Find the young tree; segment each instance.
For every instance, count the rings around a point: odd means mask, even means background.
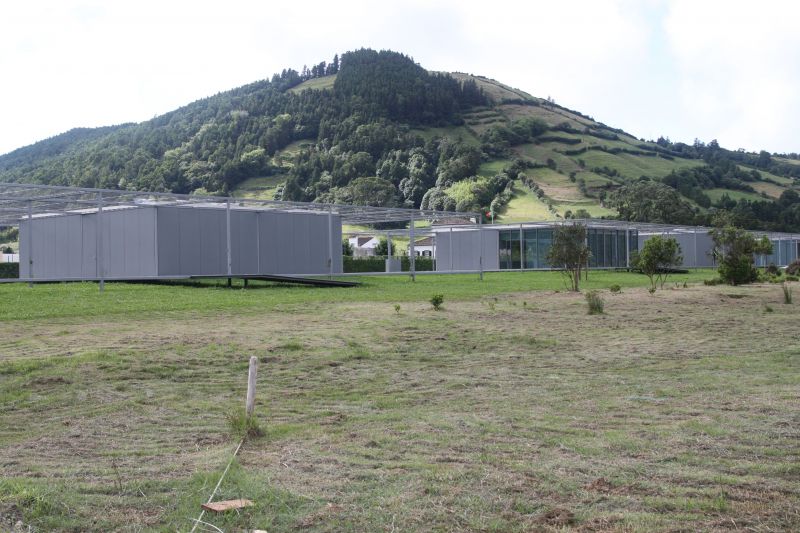
[[[353,248],[349,241],[350,240],[344,239],[342,242],[342,252],[343,256],[353,256]]]
[[[552,244],[546,255],[548,263],[555,268],[560,268],[565,277],[569,281],[568,285],[572,291],[578,291],[581,271],[588,267],[590,252],[586,242],[586,226],[579,224],[571,224],[558,226],[554,231]]]
[[[755,255],[767,255],[772,253],[772,244],[766,236],[756,239],[751,233],[734,225],[730,216],[726,213],[721,213],[716,220],[715,227],[710,233],[714,242],[712,253],[718,262],[718,271],[722,280],[731,285],[736,285],[750,283],[757,280],[758,272],[754,265]]]
[[[671,270],[681,265],[683,261],[681,254],[681,249],[676,239],[659,236],[653,236],[646,241],[641,251],[633,255],[631,265],[639,270],[649,278],[652,290],[655,290],[658,284],[662,289]]]

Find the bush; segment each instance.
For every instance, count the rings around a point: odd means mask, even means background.
[[[774,264],[769,264],[765,269],[766,274],[778,276],[781,273],[778,267]]]
[[[786,281],[800,281],[800,277],[799,277],[795,275],[786,275],[785,278]]]
[[[786,270],[786,274],[794,276],[796,276],[800,275],[800,259],[794,261],[787,266]]]
[[[722,280],[719,278],[712,278],[714,279],[705,280],[703,281],[704,285],[709,286],[714,286],[718,285],[722,283]]]
[[[442,309],[442,305],[444,300],[444,298],[442,294],[436,294],[431,297],[430,302],[433,307],[434,310],[438,311]]]
[[[597,314],[603,314],[604,310],[604,302],[598,291],[590,291],[585,294],[585,296],[588,306],[588,314],[592,315]]]
[[[783,283],[782,286],[783,293],[784,299],[784,304],[792,304],[793,299],[792,296],[792,288],[787,283]]]
[[[620,293],[621,291],[622,290],[620,285],[616,284],[609,286],[610,293]]]

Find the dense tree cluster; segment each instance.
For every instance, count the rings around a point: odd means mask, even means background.
[[[182,192],[186,193],[201,189],[211,193],[226,194],[247,177],[270,175],[276,171],[271,162],[272,156],[295,140],[312,140],[320,153],[336,162],[329,167],[331,187],[343,186],[358,177],[376,177],[375,164],[386,157],[386,150],[408,148],[425,143],[408,134],[407,125],[439,125],[459,122],[461,111],[486,102],[486,98],[473,81],[461,83],[446,74],[430,74],[406,56],[386,51],[359,50],[335,56],[330,64],[323,62],[298,72],[289,68],[271,78],[207,98],[141,124],[131,124],[108,128],[76,130],[0,157],[0,179],[77,186]],[[317,194],[306,189],[321,178],[321,172],[299,172],[313,155],[305,154],[285,189],[289,198],[315,199]],[[337,74],[332,90],[288,91],[305,80]],[[425,190],[416,193],[417,204]]]

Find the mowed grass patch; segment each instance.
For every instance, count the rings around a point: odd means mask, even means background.
[[[548,273],[488,274],[482,284],[472,276],[418,277],[417,283],[391,278],[341,297],[349,289],[323,292],[324,300],[305,290],[299,301],[267,288],[250,291],[138,286],[146,300],[176,300],[185,289],[195,304],[163,315],[152,312],[83,315],[77,312],[0,322],[0,336],[15,344],[0,360],[0,530],[17,521],[45,531],[116,530],[188,531],[237,444],[225,416],[243,405],[249,355],[260,357],[256,414],[265,436],[247,441],[221,489],[220,498],[250,498],[256,506],[206,520],[225,530],[313,531],[438,530],[520,531],[600,528],[635,531],[714,530],[731,523],[755,529],[790,530],[798,528],[798,429],[795,423],[800,379],[800,342],[794,334],[800,310],[780,304],[781,293],[776,286],[738,287],[743,298],[727,298],[730,288],[688,285],[647,294],[642,275],[590,273],[588,286],[603,291],[605,314],[586,316],[583,295],[554,291],[561,281]],[[208,303],[196,291],[274,298],[271,305],[200,309]],[[428,301],[434,292],[445,295],[444,310],[434,311]],[[26,290],[72,288],[88,298],[83,285],[55,285]],[[625,286],[617,295],[606,290],[614,282]],[[765,302],[774,306],[774,313],[762,313]],[[115,294],[110,283],[104,297]]]
[[[501,216],[497,218],[503,222],[522,222],[531,221],[550,220],[555,218],[544,201],[539,198],[529,189],[519,181],[515,181],[513,188],[513,196],[509,202],[502,211]]]

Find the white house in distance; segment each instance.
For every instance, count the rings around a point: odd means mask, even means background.
[[[375,249],[378,245],[379,239],[373,236],[356,236],[348,238],[348,241],[353,251],[353,257],[362,257],[375,256]]]
[[[415,255],[418,257],[435,258],[435,242],[434,237],[430,236],[415,241],[414,247],[415,251]],[[410,249],[408,253],[410,254]]]

